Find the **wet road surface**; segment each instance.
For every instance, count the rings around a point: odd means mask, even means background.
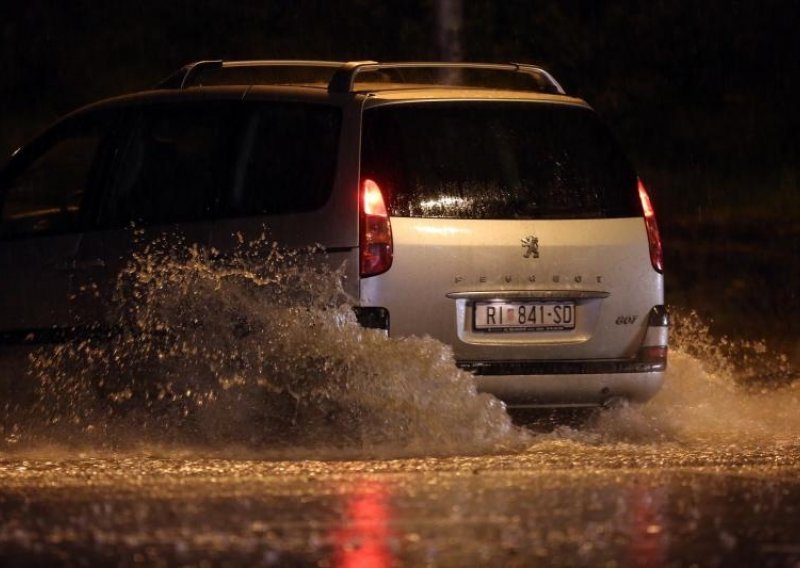
[[[117,564],[169,565],[466,566],[797,566],[800,561],[800,445],[778,443],[767,449],[676,444],[595,443],[553,436],[538,440],[523,452],[488,456],[370,460],[274,460],[241,456],[234,459],[152,451],[125,455],[68,456],[52,449],[45,455],[7,455],[0,460],[0,559],[5,566],[57,563],[74,565]]]
[[[164,323],[177,334],[175,341],[129,333],[105,346],[84,342],[36,354],[31,370],[19,373],[0,361],[2,436],[0,440],[0,566],[52,565],[475,566],[800,566],[800,387],[796,361],[769,351],[763,342],[716,340],[692,317],[678,317],[671,331],[671,356],[664,389],[642,408],[615,408],[581,429],[533,433],[514,428],[498,400],[476,393],[472,377],[455,368],[449,348],[425,337],[395,341],[356,326],[350,307],[266,306],[248,284],[200,271],[200,286],[191,270],[184,287],[158,286],[148,302],[135,302],[139,319]],[[165,292],[177,288],[192,291],[188,307]],[[246,334],[229,313],[249,316]],[[176,323],[172,305],[183,306]],[[303,316],[276,319],[275,313]],[[186,269],[166,271],[184,277]]]
[[[648,406],[607,411],[581,429],[560,427],[548,432],[507,430],[499,409],[467,388],[445,405],[422,412],[418,402],[400,412],[394,399],[385,412],[380,437],[370,437],[362,428],[379,422],[359,422],[360,439],[347,426],[348,415],[331,424],[324,444],[273,447],[229,444],[196,437],[196,423],[161,416],[163,427],[181,432],[183,442],[153,443],[128,415],[98,436],[99,423],[82,425],[83,439],[56,436],[68,426],[54,421],[45,432],[55,440],[25,438],[24,431],[7,427],[0,448],[0,566],[54,565],[367,566],[800,566],[800,390],[796,382],[764,388],[741,388],[722,364],[710,364],[712,349],[703,361],[686,353],[673,352],[664,389]],[[224,413],[235,407],[223,406],[210,426],[243,428],[243,423]],[[760,368],[771,372],[787,362],[758,350]],[[386,435],[390,429],[403,427],[405,436],[400,446]],[[485,412],[463,413],[471,405],[485,405]],[[97,444],[112,434],[118,447]]]

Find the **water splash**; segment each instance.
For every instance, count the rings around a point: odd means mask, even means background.
[[[117,282],[117,331],[110,338],[85,340],[39,353],[34,359],[33,374],[39,382],[38,397],[25,429],[29,438],[116,448],[152,443],[190,445],[209,450],[234,447],[280,449],[286,452],[335,448],[337,454],[380,455],[470,453],[490,451],[520,443],[527,435],[512,425],[500,400],[476,392],[473,378],[455,367],[450,348],[430,338],[390,339],[379,331],[360,328],[342,286],[342,270],[326,269],[319,250],[290,251],[264,239],[240,244],[234,254],[223,257],[216,251],[159,241],[138,252]]]
[[[593,431],[606,441],[671,442],[737,447],[800,443],[800,414],[796,411],[800,402],[800,373],[786,355],[772,352],[764,341],[717,339],[710,334],[708,326],[694,312],[673,308],[669,365],[664,386],[658,396],[645,406],[620,408],[601,417]]]
[[[717,340],[694,313],[673,309],[669,370],[663,391],[647,405],[623,407],[602,413],[585,429],[556,428],[553,433],[532,435],[513,426],[498,399],[476,392],[473,378],[455,367],[450,348],[430,338],[393,339],[358,325],[342,286],[343,270],[326,268],[319,250],[286,250],[265,238],[241,243],[232,255],[164,239],[143,247],[117,281],[116,332],[109,338],[93,338],[41,351],[32,359],[32,376],[38,386],[33,402],[4,413],[4,448],[65,444],[98,450],[164,447],[214,451],[254,450],[292,457],[381,457],[411,455],[477,454],[564,442],[579,444],[707,444],[714,447],[800,444],[799,396],[796,367],[784,356],[771,353],[764,342]]]

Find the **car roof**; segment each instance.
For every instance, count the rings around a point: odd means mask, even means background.
[[[381,63],[373,61],[333,61],[283,60],[231,61],[214,60],[193,62],[183,67],[149,90],[114,97],[91,104],[65,116],[63,120],[92,109],[132,107],[160,103],[223,100],[265,100],[306,102],[342,106],[357,99],[365,99],[368,107],[405,102],[470,100],[501,101],[533,101],[588,106],[583,100],[567,95],[559,83],[542,67],[518,63],[499,64],[487,63],[411,62]],[[500,79],[500,86],[482,82],[474,84],[459,78],[485,73],[493,79]]]
[[[532,101],[589,106],[581,99],[564,95],[500,89],[430,86],[398,84],[365,85],[357,91],[348,95],[330,92],[321,85],[295,85],[199,86],[181,90],[171,89],[158,89],[131,93],[98,101],[67,115],[64,120],[76,114],[97,109],[129,108],[142,105],[214,101],[274,101],[301,102],[342,106],[353,101],[353,97],[366,100],[365,105],[369,107],[406,102],[445,101]]]
[[[129,93],[100,100],[77,109],[61,118],[58,122],[67,120],[74,116],[90,111],[105,109],[121,109],[158,104],[224,101],[238,101],[255,99],[264,100],[310,102],[336,104],[337,100],[333,98],[323,89],[299,86],[283,87],[273,87],[257,89],[246,86],[213,86],[194,88],[187,90],[164,90],[158,89]]]

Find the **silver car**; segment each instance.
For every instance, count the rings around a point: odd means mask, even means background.
[[[266,224],[273,239],[291,247],[320,243],[335,264],[345,262],[348,292],[358,300],[357,315],[364,326],[383,328],[393,336],[429,335],[451,345],[459,366],[475,374],[478,386],[516,408],[604,406],[619,400],[646,401],[661,388],[667,360],[667,315],[664,307],[661,242],[648,192],[612,136],[585,101],[566,95],[556,80],[541,68],[525,65],[292,61],[202,62],[184,67],[153,90],[105,101],[71,114],[15,154],[0,175],[0,339],[6,347],[62,341],[110,323],[103,302],[76,295],[76,291],[96,286],[98,298],[107,296],[136,243],[130,223],[158,232],[177,225],[190,241],[224,250],[233,245],[233,234],[256,235]]]

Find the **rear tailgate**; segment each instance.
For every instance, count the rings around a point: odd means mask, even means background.
[[[375,102],[364,113],[361,177],[377,183],[390,206],[395,262],[386,274],[361,280],[362,303],[389,308],[393,335],[429,334],[451,344],[460,360],[567,360],[633,358],[645,337],[649,310],[663,302],[663,278],[653,267],[636,174],[621,149],[591,109],[572,100],[496,100],[487,95],[485,100],[433,100],[383,103]]]
[[[645,334],[648,311],[662,300],[661,277],[652,267],[642,218],[532,221],[392,218],[395,246],[394,266],[388,273],[362,281],[361,296],[364,304],[384,306],[390,310],[392,335],[429,334],[452,345],[458,360],[600,359],[633,357]],[[476,321],[475,307],[480,304],[516,310],[506,325],[487,325],[501,322],[498,311],[494,322],[487,322],[485,310]],[[523,242],[531,236],[538,240],[538,259]]]

